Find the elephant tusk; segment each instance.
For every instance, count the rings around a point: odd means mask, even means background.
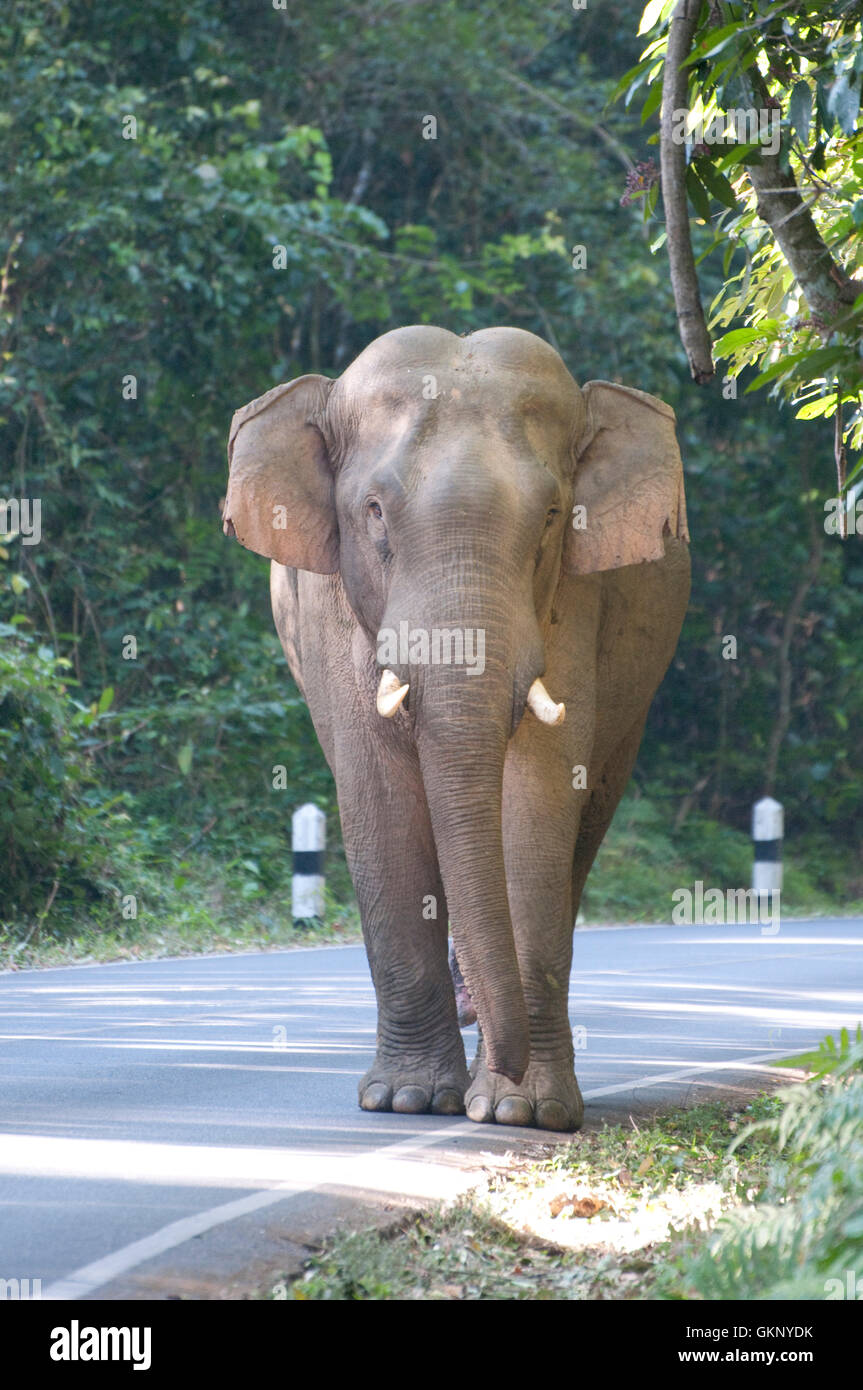
[[[391,718],[401,705],[409,689],[409,684],[401,684],[398,677],[389,669],[385,669],[382,674],[378,689],[376,702],[378,714],[386,718]]]
[[[537,678],[531,685],[527,698],[527,704],[537,719],[546,724],[554,726],[562,723],[565,717],[565,703],[556,704],[549,695],[541,680]]]

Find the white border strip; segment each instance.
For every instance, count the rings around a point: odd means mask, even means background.
[[[798,1079],[800,1073],[792,1068],[780,1068],[769,1065],[779,1059],[796,1054],[777,1049],[770,1052],[741,1058],[735,1061],[720,1061],[704,1064],[691,1064],[672,1072],[658,1074],[639,1081],[621,1083],[583,1092],[584,1101],[631,1091],[635,1091],[669,1083],[699,1074],[729,1071],[743,1072],[752,1069],[766,1071],[770,1074],[787,1077],[790,1082]],[[800,1055],[813,1050],[800,1048]]]
[[[49,1285],[42,1293],[43,1300],[70,1300],[82,1298],[148,1260],[166,1252],[207,1231],[254,1211],[273,1205],[289,1196],[312,1192],[321,1187],[321,1182],[284,1182],[275,1187],[216,1206],[164,1226],[155,1232],[73,1272]],[[345,1157],[346,1185],[352,1163],[373,1158],[386,1162],[392,1158],[407,1159],[422,1157],[428,1145],[453,1136],[452,1124],[431,1131],[420,1140],[414,1137],[383,1148]],[[325,1185],[333,1186],[331,1178]]]
[[[43,1300],[73,1300],[82,1298],[148,1260],[162,1254],[222,1224],[277,1203],[289,1196],[315,1191],[321,1185],[313,1183],[300,1184],[282,1183],[276,1187],[225,1203],[169,1224],[153,1233],[77,1270],[49,1285],[42,1295]],[[776,1050],[730,1061],[690,1065],[638,1081],[620,1083],[583,1092],[585,1101],[667,1084],[700,1074],[727,1071],[745,1071],[789,1054]],[[429,1147],[453,1136],[457,1131],[452,1123],[431,1131],[420,1140],[414,1138],[345,1159],[347,1168],[359,1158],[376,1157],[382,1161],[423,1156]],[[520,1136],[534,1138],[549,1131],[520,1128],[516,1131]],[[781,1069],[789,1081],[796,1079],[793,1069]],[[776,1075],[779,1069],[767,1068]]]

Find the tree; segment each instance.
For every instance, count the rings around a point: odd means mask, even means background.
[[[732,376],[754,363],[759,368],[747,391],[767,386],[797,406],[797,419],[833,418],[838,495],[842,499],[863,468],[863,459],[848,471],[845,450],[863,444],[863,281],[855,278],[861,266],[863,135],[859,120],[863,49],[863,23],[857,0],[808,0],[790,5],[784,0],[650,0],[638,30],[650,40],[638,64],[623,77],[617,91],[628,99],[647,86],[641,117],[645,120],[661,105],[661,181],[666,227],[656,246],[666,240],[681,336],[695,381],[705,383],[714,374],[709,330],[728,329],[712,345],[713,354],[728,360]],[[700,257],[722,250],[724,283],[711,304],[709,326],[704,323],[690,232],[691,221],[712,235],[698,238]],[[653,214],[658,190],[654,179],[632,192],[645,198],[645,215]],[[844,535],[847,513],[838,507]]]

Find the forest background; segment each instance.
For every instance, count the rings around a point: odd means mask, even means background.
[[[432,322],[461,333],[504,322],[538,333],[558,348],[577,380],[615,379],[659,395],[675,408],[686,475],[694,574],[692,601],[676,657],[653,707],[636,772],[585,893],[586,921],[668,920],[675,887],[749,885],[751,804],[767,791],[786,806],[785,912],[850,910],[863,900],[861,785],[863,539],[825,531],[825,506],[835,489],[832,427],[745,387],[755,369],[696,388],[678,334],[666,260],[632,190],[656,153],[657,117],[609,97],[644,48],[639,0],[551,6],[374,0],[276,7],[267,0],[150,0],[146,8],[92,0],[9,0],[0,20],[0,497],[40,500],[40,542],[12,529],[0,538],[0,949],[14,961],[206,948],[290,940],[290,813],[310,799],[329,814],[327,934],[349,934],[357,923],[339,840],[333,784],[272,627],[266,563],[221,536],[219,509],[226,482],[225,440],[232,411],[276,383],[310,371],[337,375],[374,336],[403,323]],[[699,266],[705,303],[723,287],[722,257]],[[710,215],[693,228],[697,253],[710,242]]]

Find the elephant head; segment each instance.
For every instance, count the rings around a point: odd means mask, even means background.
[[[490,1068],[520,1081],[529,1060],[528,1025],[508,905],[501,826],[501,793],[505,752],[523,717],[559,723],[566,692],[544,690],[545,648],[556,594],[567,577],[660,559],[666,536],[686,537],[681,468],[670,407],[643,393],[601,381],[579,388],[555,350],[530,333],[512,328],[485,329],[462,338],[442,329],[416,326],[388,332],[369,346],[337,380],[308,375],[275,388],[234,415],[229,441],[230,477],[224,515],[224,531],[281,565],[339,575],[357,624],[377,664],[381,738],[408,731],[416,745],[460,965],[482,1025]]]

